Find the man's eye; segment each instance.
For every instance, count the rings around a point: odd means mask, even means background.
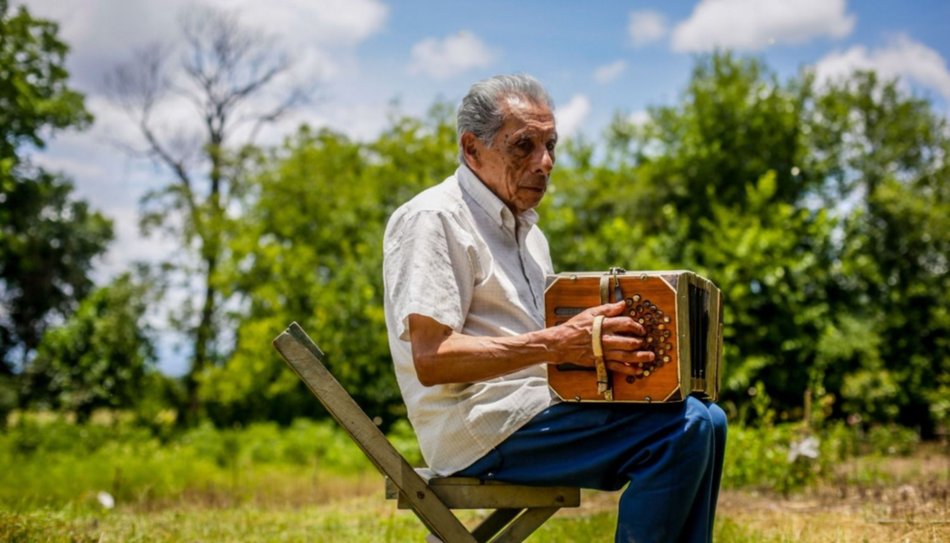
[[[552,152],[555,150],[557,141],[551,140],[553,141],[549,141],[546,145],[546,149],[550,152]]]
[[[530,140],[521,140],[516,143],[516,148],[520,151],[524,153],[529,153],[533,151],[534,145]]]

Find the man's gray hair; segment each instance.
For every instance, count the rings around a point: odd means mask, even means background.
[[[546,106],[553,112],[554,104],[549,94],[537,79],[525,74],[515,74],[511,75],[499,75],[474,83],[458,108],[457,119],[457,131],[459,144],[464,133],[471,132],[485,144],[489,146],[504,122],[503,99],[518,98]],[[459,162],[464,162],[460,148]]]

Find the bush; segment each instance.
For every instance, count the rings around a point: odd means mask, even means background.
[[[132,422],[133,417],[113,416],[108,423],[75,424],[59,414],[20,414],[16,423],[0,432],[0,504],[16,508],[73,504],[96,505],[95,495],[102,490],[108,492],[120,503],[141,503],[158,499],[176,499],[188,493],[243,499],[252,496],[273,480],[304,489],[317,483],[325,475],[351,477],[372,471],[372,466],[352,440],[331,421],[296,420],[286,428],[273,423],[256,423],[243,428],[219,429],[207,422],[171,437],[156,434]],[[393,441],[411,458],[418,458],[418,449],[407,425],[396,425],[398,432]]]

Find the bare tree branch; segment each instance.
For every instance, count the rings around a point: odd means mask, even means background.
[[[188,380],[189,400],[197,410],[197,374],[216,357],[212,351],[219,334],[215,316],[223,300],[214,279],[220,262],[226,257],[227,220],[235,208],[230,200],[240,192],[240,166],[229,161],[227,145],[244,123],[253,123],[248,141],[252,142],[263,125],[275,122],[293,108],[306,101],[311,93],[309,89],[293,85],[279,93],[274,107],[255,107],[254,103],[266,93],[279,88],[278,84],[291,69],[292,64],[271,39],[240,24],[236,14],[205,8],[193,8],[183,14],[179,22],[183,37],[177,65],[170,62],[172,48],[165,46],[153,45],[134,53],[128,62],[118,65],[105,81],[114,102],[126,111],[146,143],[146,155],[171,171],[173,178],[165,188],[155,191],[143,204],[143,224],[149,227],[172,227],[180,237],[183,247],[201,262],[204,297],[192,310],[198,321],[193,329],[194,354]],[[197,119],[201,124],[201,137],[197,141],[182,128],[170,136],[167,130],[161,130],[168,104],[176,97],[194,105]],[[199,175],[198,164],[208,169]]]

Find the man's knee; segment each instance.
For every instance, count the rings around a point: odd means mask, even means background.
[[[688,441],[690,446],[707,447],[712,443],[715,426],[712,415],[706,405],[703,402],[691,396],[686,399],[686,407],[684,415],[685,421],[684,430],[682,438]]]
[[[714,432],[715,437],[717,441],[724,442],[727,432],[727,420],[725,412],[717,405],[713,403],[708,403],[703,405],[705,405],[708,411]]]

